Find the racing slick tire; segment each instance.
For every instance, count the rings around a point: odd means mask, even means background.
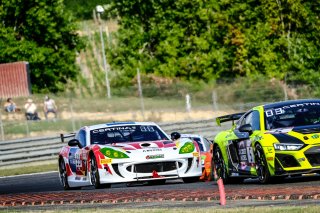
[[[255,147],[255,153],[256,169],[259,181],[261,183],[265,184],[271,182],[271,178],[272,179],[269,171],[266,159],[262,146],[260,144],[256,144]]]
[[[198,182],[199,181],[199,177],[197,176],[195,177],[188,177],[182,178],[183,182],[186,183],[191,183]]]
[[[66,190],[70,190],[72,188],[69,186],[67,173],[65,164],[63,159],[60,158],[59,163],[59,171],[60,181],[65,191]]]
[[[244,178],[238,177],[230,177],[227,171],[227,167],[224,161],[222,154],[221,149],[216,145],[213,152],[213,174],[215,170],[216,171],[217,177],[222,179],[224,184],[228,184],[241,183],[243,182]]]
[[[110,188],[111,186],[111,184],[101,184],[100,181],[100,177],[98,168],[97,161],[94,155],[92,153],[90,160],[90,177],[91,183],[96,189],[105,188]]]

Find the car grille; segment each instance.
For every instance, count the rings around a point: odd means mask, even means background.
[[[118,164],[112,164],[112,167],[116,174],[121,177],[124,178],[119,171]]]
[[[314,146],[316,147],[312,147],[306,151],[304,153],[309,162],[312,166],[320,166],[320,146]]]
[[[175,170],[177,169],[175,161],[171,161],[169,162],[157,162],[151,163],[135,164],[134,167],[134,172],[137,173],[152,173],[153,171],[162,172],[166,172],[170,171]],[[132,168],[132,166],[129,166],[125,169],[127,169],[127,171],[131,172]],[[178,166],[179,168],[183,165],[182,164],[181,162],[178,162]]]
[[[276,158],[278,159],[282,166],[286,168],[291,167],[299,167],[300,165],[297,161],[292,155],[280,154],[276,154]]]

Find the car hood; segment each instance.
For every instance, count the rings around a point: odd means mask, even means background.
[[[303,126],[287,128],[271,130],[265,133],[270,134],[275,138],[276,138],[279,143],[283,143],[302,144],[319,144],[320,142],[320,125],[312,125],[308,126]]]
[[[106,145],[102,145],[100,146],[101,148],[105,147],[109,147],[120,148],[124,150],[133,150],[150,149],[165,148],[176,147],[176,144],[172,141],[165,140],[163,141],[153,141],[137,142],[115,143]]]

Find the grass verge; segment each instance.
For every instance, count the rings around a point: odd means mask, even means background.
[[[43,165],[31,166],[23,167],[8,169],[0,169],[0,177],[18,175],[27,174],[43,172],[53,171],[57,171],[57,164],[53,163],[51,164]]]

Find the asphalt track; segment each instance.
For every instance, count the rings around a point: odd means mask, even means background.
[[[87,208],[100,207],[116,208],[119,207],[143,207],[147,208],[154,207],[183,207],[220,206],[219,198],[220,199],[218,186],[216,182],[201,182],[186,184],[179,180],[173,180],[169,181],[164,185],[155,185],[139,184],[128,186],[125,184],[115,184],[109,189],[101,189],[97,190],[92,187],[84,187],[80,190],[63,191],[60,184],[57,171],[48,173],[17,176],[0,178],[0,210],[6,208],[24,209],[25,208],[49,209],[56,208],[73,208],[80,205]],[[320,204],[320,175],[300,177],[287,178],[281,182],[271,184],[263,185],[259,183],[254,179],[249,179],[241,184],[237,184],[225,185],[225,189],[228,207],[235,206],[280,205],[287,205]]]

